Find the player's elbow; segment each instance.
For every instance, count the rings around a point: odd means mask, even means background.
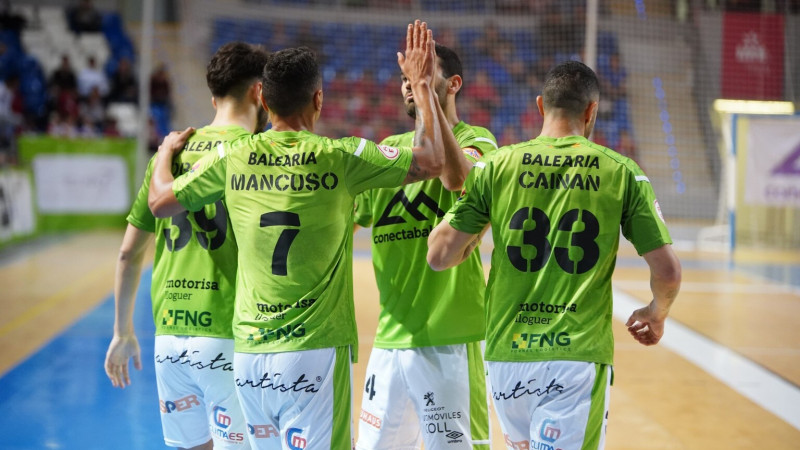
[[[167,218],[171,216],[168,210],[167,205],[163,202],[157,197],[150,195],[148,198],[148,205],[154,217],[159,218]]]
[[[657,279],[661,285],[673,289],[679,289],[682,279],[682,270],[679,262],[676,258],[671,264],[662,265],[654,270],[652,275],[654,279]]]
[[[466,176],[462,176],[457,174],[449,177],[440,177],[443,187],[447,190],[453,192],[459,192],[461,191],[466,180]]]
[[[427,256],[427,260],[428,264],[432,270],[437,271],[442,271],[447,269],[448,267],[446,263],[443,259],[441,255],[437,252],[432,251],[429,249]]]

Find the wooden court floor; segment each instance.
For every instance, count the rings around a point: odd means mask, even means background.
[[[730,259],[719,254],[679,251],[684,271],[683,289],[673,308],[664,341],[656,347],[643,347],[631,341],[620,321],[615,319],[616,353],[606,449],[799,449],[800,445],[800,357],[800,254],[774,255],[755,251]],[[0,449],[163,449],[152,363],[152,329],[149,300],[149,272],[145,273],[137,302],[136,318],[145,369],[133,374],[133,385],[124,391],[112,389],[101,366],[112,331],[113,307],[112,290],[115,262],[123,231],[112,231],[61,236],[0,250],[0,406],[4,413],[0,425]],[[366,367],[376,324],[378,304],[367,239],[357,238],[354,260],[356,307],[360,339],[360,361],[354,365],[354,419],[358,417]],[[633,308],[649,300],[647,267],[628,246],[622,246],[615,274],[615,318],[625,318]],[[493,418],[493,449],[506,449],[499,426]]]

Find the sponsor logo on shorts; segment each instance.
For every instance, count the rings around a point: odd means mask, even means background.
[[[380,418],[374,415],[363,409],[362,408],[360,415],[360,420],[365,423],[372,426],[377,429],[381,429],[382,421]]]
[[[381,152],[387,159],[392,160],[396,159],[399,155],[399,151],[397,148],[383,145],[378,145],[377,147]]]
[[[559,438],[561,434],[561,430],[555,426],[556,422],[550,419],[546,419],[541,426],[539,435],[541,439],[547,442],[553,443]]]
[[[299,428],[291,428],[287,430],[286,437],[286,443],[290,450],[302,450],[306,448],[307,444],[307,439],[301,436],[303,430]]]
[[[250,435],[257,439],[278,438],[280,437],[280,433],[278,431],[274,426],[270,424],[260,425],[254,425],[248,424],[247,427]]]
[[[230,427],[232,421],[230,416],[223,413],[228,410],[222,406],[217,406],[213,409],[214,417],[214,423],[221,428],[226,429]]]
[[[552,450],[562,450],[561,447],[556,446],[556,442],[561,435],[561,430],[555,426],[556,422],[550,419],[546,419],[542,424],[539,433],[539,437],[542,441],[531,440],[531,449]]]
[[[434,393],[432,392],[427,392],[424,396],[424,400],[426,400],[426,407],[429,406],[435,406],[434,397]]]
[[[545,387],[536,379],[531,379],[526,382],[518,381],[509,389],[499,390],[493,391],[493,398],[497,401],[515,399],[529,395],[540,397],[550,395],[563,393],[565,387],[558,382],[554,377]],[[535,386],[542,386],[540,387],[533,387]]]
[[[159,400],[160,410],[163,413],[170,413],[174,411],[183,411],[191,408],[195,406],[200,406],[200,403],[196,395],[193,394],[173,401],[171,400]]]
[[[446,434],[445,436],[450,439],[448,442],[449,443],[462,442],[459,438],[463,436],[463,433],[461,433],[457,431],[450,431],[452,432]]]
[[[527,441],[512,441],[508,434],[505,434],[504,437],[506,446],[510,449],[515,450],[530,450],[530,443]]]

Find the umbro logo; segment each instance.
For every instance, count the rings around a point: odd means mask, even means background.
[[[454,440],[460,438],[464,434],[457,431],[452,431],[444,436],[452,440]]]

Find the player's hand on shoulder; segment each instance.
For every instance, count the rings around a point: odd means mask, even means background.
[[[165,137],[158,149],[159,153],[173,156],[182,150],[188,138],[194,133],[195,129],[192,127],[188,127],[182,131],[173,131]]]

